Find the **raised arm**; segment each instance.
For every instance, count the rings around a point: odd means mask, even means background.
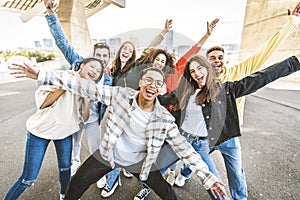
[[[199,52],[203,45],[207,40],[211,34],[213,30],[219,21],[218,17],[211,22],[207,22],[207,31],[197,43],[189,50],[177,61],[176,66],[176,71],[180,72],[181,76],[183,74],[185,65],[187,61],[191,56],[195,55]]]
[[[48,14],[46,18],[50,31],[52,35],[55,40],[57,46],[61,51],[66,59],[70,64],[73,68],[79,66],[83,59],[83,57],[78,54],[71,45],[62,29],[61,25],[58,19],[56,14],[53,12],[53,8],[54,0],[44,0],[44,3]]]
[[[300,4],[298,3],[294,9],[292,15],[288,15],[288,22],[284,25],[282,29],[278,31],[266,42],[261,46],[249,57],[241,63],[233,66],[234,67],[227,68],[222,78],[222,82],[228,81],[239,80],[244,77],[255,72],[261,68],[266,61],[277,48],[278,46],[282,44],[285,40],[297,27],[300,21],[299,12]]]
[[[264,69],[248,76],[238,81],[232,82],[227,82],[231,88],[230,91],[232,91],[236,94],[234,96],[237,98],[246,95],[250,94],[257,91],[257,90],[274,81],[278,79],[279,78],[287,76],[295,72],[300,70],[300,64],[299,62],[300,58],[300,54],[293,56],[275,64],[271,65],[271,66]]]
[[[144,49],[141,55],[137,60],[137,64],[138,62],[139,64],[147,62],[150,57],[151,53],[155,48],[152,48],[158,46],[162,41],[163,40],[165,35],[172,26],[172,20],[168,20],[168,18],[165,23],[164,29],[155,37],[154,38],[150,43],[147,48]]]
[[[159,45],[163,40],[165,37],[165,36],[167,33],[172,27],[172,19],[169,20],[168,18],[165,22],[165,25],[161,32],[155,37],[154,38],[150,43],[148,46],[148,48],[151,47],[155,47]]]

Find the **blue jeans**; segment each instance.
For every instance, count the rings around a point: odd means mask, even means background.
[[[120,174],[121,168],[116,168],[114,169],[108,173],[108,177],[106,181],[106,183],[109,187],[110,189],[112,188],[114,184],[117,180],[118,178],[119,184],[121,183]]]
[[[51,140],[40,138],[28,132],[27,137],[26,147],[25,154],[24,165],[22,174],[10,188],[3,200],[15,200],[28,188],[37,180],[38,173],[39,173],[46,150],[48,145]],[[72,135],[60,140],[53,140],[55,147],[57,156],[59,173],[60,190],[60,194],[65,194],[68,185],[70,180],[71,155],[72,149]]]
[[[211,172],[221,181],[220,175],[219,174],[209,152],[209,141],[207,140],[191,140],[187,139],[193,147],[197,153],[201,156],[202,160],[206,163],[208,167],[210,172]],[[185,164],[181,167],[180,174],[186,178],[190,178],[192,173],[193,172],[189,169],[188,165]],[[211,199],[215,199],[212,194],[210,190],[207,190],[211,198]],[[217,199],[219,199],[218,197]]]
[[[213,149],[214,150],[218,150],[221,152],[224,159],[226,169],[228,178],[230,192],[233,199],[238,200],[244,200],[248,198],[247,188],[244,169],[242,168],[241,147],[239,137],[235,137],[221,144]]]

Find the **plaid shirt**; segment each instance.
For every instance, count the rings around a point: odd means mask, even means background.
[[[58,86],[80,96],[100,101],[108,106],[107,111],[106,130],[101,140],[100,150],[102,157],[109,162],[113,168],[115,166],[113,152],[114,146],[117,140],[123,132],[129,121],[131,113],[136,108],[132,103],[134,98],[136,98],[139,92],[130,88],[105,86],[101,85],[97,85],[92,81],[73,76],[65,71],[58,71],[54,72],[39,72],[38,84],[48,84]],[[217,179],[208,169],[207,165],[204,163],[199,155],[187,141],[179,132],[172,115],[156,100],[155,102],[154,111],[146,128],[145,132],[146,138],[147,154],[142,166],[140,174],[140,178],[142,181],[147,179],[152,166],[156,160],[165,141],[170,145],[173,150],[183,162],[190,165],[190,169],[196,172],[196,173],[200,178],[205,189],[209,189]]]

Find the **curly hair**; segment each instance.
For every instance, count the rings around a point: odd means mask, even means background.
[[[166,58],[166,60],[165,67],[162,68],[163,74],[164,72],[165,77],[167,77],[175,71],[175,65],[176,57],[172,54],[168,53],[166,50],[159,48],[150,47],[144,51],[142,57],[138,60],[138,64],[140,65],[151,64],[149,63],[153,64],[156,58],[159,54],[164,54]]]

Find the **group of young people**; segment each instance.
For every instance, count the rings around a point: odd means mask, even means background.
[[[164,29],[152,41],[139,58],[136,58],[136,50],[133,42],[127,41],[122,44],[112,62],[112,67],[108,66],[111,54],[109,46],[104,43],[95,43],[92,58],[84,58],[74,51],[63,31],[57,17],[52,10],[54,0],[44,0],[48,15],[46,17],[51,32],[57,45],[71,66],[68,71],[40,71],[26,63],[22,64],[14,64],[11,68],[15,77],[26,77],[38,80],[39,87],[35,94],[37,107],[37,112],[29,118],[26,124],[28,130],[23,173],[6,193],[5,200],[16,199],[36,181],[48,145],[52,140],[55,145],[58,162],[60,189],[60,199],[79,199],[91,184],[97,183],[98,187],[103,188],[101,194],[104,198],[112,195],[117,187],[121,185],[120,174],[121,168],[128,177],[134,176],[142,181],[144,187],[133,199],[138,200],[146,199],[152,189],[161,199],[178,199],[172,185],[182,187],[194,172],[212,199],[230,199],[225,191],[224,186],[210,153],[218,149],[222,154],[227,172],[230,194],[233,199],[247,199],[248,195],[244,171],[242,167],[240,138],[243,113],[243,98],[277,79],[300,70],[299,55],[293,56],[262,70],[258,71],[274,51],[296,28],[299,22],[300,4],[288,15],[288,22],[265,43],[243,62],[230,67],[224,65],[224,49],[220,46],[215,46],[208,49],[205,57],[197,55],[219,20],[215,19],[211,23],[207,23],[207,32],[190,50],[177,61],[175,56],[163,49],[157,48],[172,25],[172,20],[166,20]],[[87,137],[90,155],[82,164],[80,158],[81,139],[84,132]],[[175,171],[179,159],[184,163],[177,177]],[[167,177],[162,178],[167,171]]]

